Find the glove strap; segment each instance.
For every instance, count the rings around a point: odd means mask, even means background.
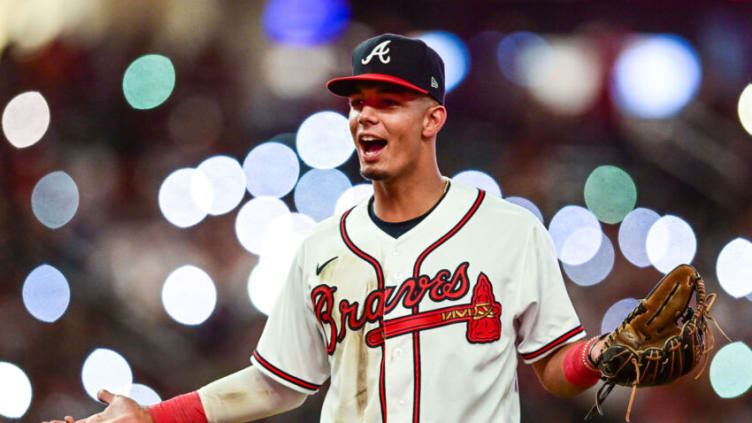
[[[597,343],[597,342],[601,340],[607,336],[607,333],[598,337],[594,337],[589,340],[586,346],[585,351],[583,358],[586,367],[591,370],[595,372],[599,372],[597,366],[597,362],[593,361],[591,353],[593,348]]]

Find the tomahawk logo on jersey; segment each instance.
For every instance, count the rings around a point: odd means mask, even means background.
[[[330,377],[330,383],[320,421],[414,422],[455,421],[519,421],[519,397],[514,380],[518,355],[526,362],[535,361],[565,343],[582,338],[584,333],[566,292],[550,237],[540,222],[526,210],[453,180],[444,198],[419,224],[395,239],[381,230],[370,218],[366,201],[349,211],[321,222],[301,247],[252,359],[266,374],[289,387],[312,394]]]

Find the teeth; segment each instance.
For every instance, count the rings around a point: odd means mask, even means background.
[[[368,136],[365,136],[360,139],[365,142],[369,142],[378,140],[377,138]]]

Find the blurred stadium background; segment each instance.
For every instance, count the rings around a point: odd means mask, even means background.
[[[447,65],[449,121],[439,138],[439,163],[444,173],[485,188],[536,212],[553,235],[569,292],[589,334],[611,330],[664,273],[680,262],[693,263],[704,276],[709,291],[720,293],[712,313],[734,342],[729,344],[718,334],[709,365],[697,382],[689,375],[670,387],[638,391],[632,422],[751,422],[752,338],[752,134],[752,3],[744,1],[471,1],[351,2],[336,0],[209,1],[205,0],[0,0],[0,104],[4,137],[0,145],[0,263],[4,272],[0,289],[0,420],[32,422],[70,414],[79,418],[102,409],[92,396],[100,386],[130,394],[146,405],[191,390],[247,365],[294,249],[313,224],[369,195],[369,185],[360,177],[346,126],[347,104],[324,89],[326,79],[349,73],[351,51],[361,40],[386,31],[421,37],[441,54]],[[542,391],[528,365],[518,369],[524,422],[579,422],[592,403],[594,389],[573,400],[558,399]],[[317,394],[295,411],[265,420],[269,422],[317,422],[323,394]],[[629,389],[621,388],[608,399],[604,421],[623,421]]]

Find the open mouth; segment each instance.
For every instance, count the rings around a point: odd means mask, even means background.
[[[360,142],[362,150],[366,155],[373,155],[379,152],[385,148],[387,144],[387,141],[383,139],[367,138],[363,138]]]

